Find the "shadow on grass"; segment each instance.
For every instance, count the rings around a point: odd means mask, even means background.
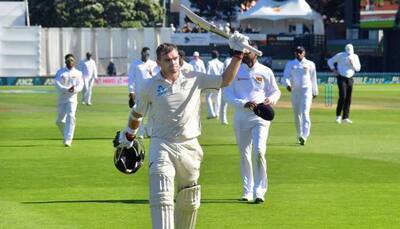
[[[104,203],[109,204],[109,203],[113,204],[117,203],[128,204],[147,204],[150,202],[147,200],[61,200],[57,201],[47,201],[29,202],[21,202],[21,204],[53,204],[76,203]]]
[[[214,146],[236,146],[236,143],[223,143],[221,144],[218,143],[214,144],[199,144],[203,147]]]
[[[84,203],[98,203],[113,204],[117,203],[128,204],[149,204],[149,200],[55,200],[53,201],[48,201],[26,202],[21,202],[21,204],[65,204]],[[253,204],[253,202],[250,202],[242,201],[238,199],[202,199],[201,202],[203,204]]]
[[[108,140],[112,141],[113,139],[114,138],[106,137],[78,137],[73,139],[75,141],[82,141],[99,140]],[[45,138],[20,138],[17,140],[48,140],[52,141],[54,140],[61,141],[64,139],[61,137],[53,138],[49,138],[43,137]]]

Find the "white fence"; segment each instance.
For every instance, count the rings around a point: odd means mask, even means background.
[[[111,60],[115,63],[118,75],[124,75],[128,72],[129,63],[134,59],[140,58],[140,52],[142,47],[146,46],[153,50],[151,58],[155,60],[155,49],[161,43],[166,42],[170,42],[172,32],[170,28],[155,28],[133,29],[109,28],[52,28],[30,27],[0,27],[0,77],[15,76],[47,76],[54,75],[58,69],[64,65],[64,56],[68,53],[73,53],[79,59],[84,58],[86,52],[91,52],[98,65],[99,74],[105,75],[107,66]]]

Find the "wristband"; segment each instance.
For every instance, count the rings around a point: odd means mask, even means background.
[[[128,125],[125,129],[125,132],[132,135],[136,135],[136,134],[138,131],[138,129],[131,129]]]
[[[241,60],[243,59],[244,53],[240,51],[235,50],[233,54],[233,57],[235,57]]]
[[[133,120],[141,122],[143,118],[143,117],[138,118],[136,117],[131,113],[130,114],[130,119]]]

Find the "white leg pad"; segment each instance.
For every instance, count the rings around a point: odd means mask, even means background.
[[[152,229],[174,229],[174,208],[173,195],[174,191],[173,186],[173,179],[167,176],[159,174],[150,174],[150,203],[152,223]]]
[[[201,193],[200,190],[200,184],[192,187],[182,189],[177,195],[176,199],[175,222],[175,229],[194,229],[196,224],[197,215],[198,209],[200,206]]]

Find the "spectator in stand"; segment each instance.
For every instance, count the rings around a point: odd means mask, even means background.
[[[254,33],[254,29],[252,28],[250,24],[247,24],[246,28],[244,32],[247,33]]]
[[[225,33],[230,34],[231,32],[230,24],[228,21],[225,25],[224,29]]]
[[[173,23],[172,24],[171,22],[170,27],[173,33],[177,32],[176,31],[176,29]]]
[[[111,59],[107,67],[107,72],[108,76],[116,76],[117,74],[116,66],[115,65]]]
[[[186,22],[184,26],[182,28],[182,32],[185,33],[189,33],[193,30],[192,29],[189,22]]]

